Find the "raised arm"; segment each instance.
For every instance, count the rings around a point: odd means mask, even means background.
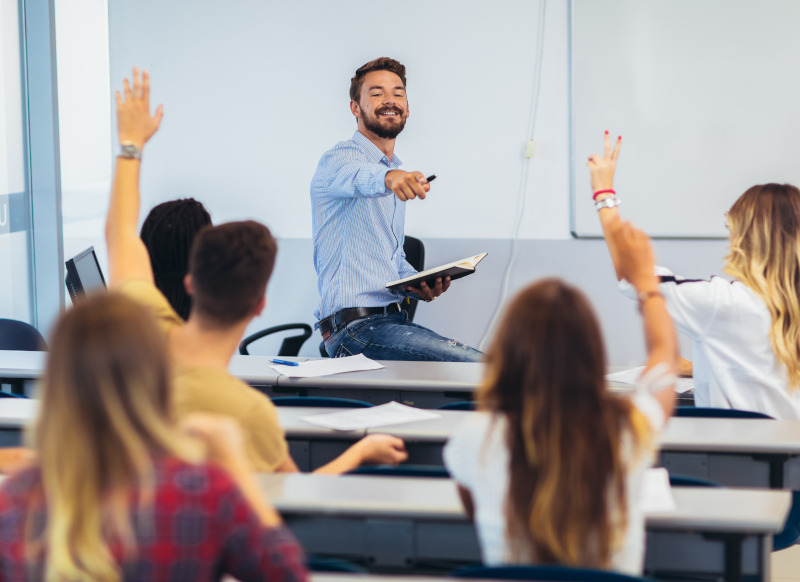
[[[620,221],[620,216],[616,205],[610,206],[611,201],[616,202],[616,195],[613,191],[613,184],[617,161],[619,155],[622,137],[618,137],[612,149],[608,130],[604,137],[604,152],[602,156],[595,154],[591,155],[587,164],[590,170],[591,181],[594,203],[610,204],[597,212],[599,216],[604,235],[617,276],[618,280],[623,278],[620,273],[618,253],[613,240],[609,238],[609,229]]]
[[[105,229],[109,261],[110,285],[113,288],[130,279],[153,280],[152,269],[146,248],[137,233],[140,203],[139,180],[142,150],[145,144],[158,129],[164,110],[160,104],[154,116],[150,116],[149,93],[149,75],[145,70],[140,78],[138,68],[133,68],[133,91],[128,80],[124,79],[124,94],[116,93],[118,132],[119,141],[123,152],[117,159]]]
[[[661,364],[665,365],[671,374],[677,374],[678,358],[678,341],[673,323],[666,308],[665,300],[659,289],[659,280],[655,273],[655,265],[653,253],[648,237],[629,223],[616,219],[603,228],[610,248],[614,247],[616,255],[615,261],[618,277],[624,278],[633,285],[638,295],[640,310],[643,318],[644,332],[648,357],[645,372]],[[674,403],[674,385],[661,386],[654,394],[663,408],[666,417],[671,416]]]

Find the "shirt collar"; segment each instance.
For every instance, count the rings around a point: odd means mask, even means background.
[[[358,130],[353,135],[352,140],[361,146],[365,151],[368,157],[376,162],[382,163],[386,165],[391,165],[395,167],[402,165],[401,160],[394,153],[390,164],[387,156],[372,142]]]

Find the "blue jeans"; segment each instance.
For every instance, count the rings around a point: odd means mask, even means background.
[[[386,314],[379,314],[362,317],[331,330],[331,334],[325,342],[326,351],[332,357],[340,357],[363,354],[372,360],[438,361],[481,362],[483,353],[467,345],[439,335],[428,329],[410,322],[405,311]]]

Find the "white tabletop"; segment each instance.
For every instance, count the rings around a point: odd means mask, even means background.
[[[661,449],[668,451],[741,453],[746,454],[775,454],[800,455],[800,421],[756,419],[681,418],[675,417],[669,420],[660,438]],[[468,411],[434,410],[441,418],[366,429],[368,433],[385,433],[409,440],[435,442],[445,442],[460,422],[473,413]],[[310,425],[299,418],[308,414],[319,414],[342,409],[307,408],[304,412],[281,407],[279,411],[281,422],[288,434],[308,433]],[[337,431],[315,431],[316,436],[333,435]]]
[[[403,390],[441,392],[455,391],[464,392],[472,392],[483,379],[484,367],[483,363],[388,361],[380,361],[384,368],[376,370],[338,374],[313,378],[289,378],[282,376],[278,379],[278,386],[300,388],[343,388],[366,389]]]
[[[361,476],[338,476],[303,474],[261,474],[258,480],[270,500],[281,513],[332,516],[395,517],[400,516],[411,519],[443,519],[457,521],[467,521],[453,481],[448,479],[396,478]],[[731,532],[759,534],[773,533],[781,530],[791,504],[791,493],[786,491],[754,489],[702,488],[673,488],[677,508],[675,512],[647,514],[647,527],[662,530],[680,530],[693,529],[706,532]]]
[[[22,428],[29,425],[35,417],[38,406],[38,400],[17,398],[0,398],[0,427],[5,428]]]
[[[30,351],[0,350],[0,377],[7,378],[37,379],[41,377],[44,372],[47,352],[39,351]]]
[[[800,455],[800,421],[788,420],[697,418],[683,418],[675,417],[669,420],[660,438],[661,449],[669,451],[684,451],[725,452]]]

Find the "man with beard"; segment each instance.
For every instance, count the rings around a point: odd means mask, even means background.
[[[416,272],[407,262],[403,251],[405,202],[417,198],[424,199],[431,186],[422,173],[400,170],[401,162],[394,153],[395,139],[404,127],[409,111],[406,93],[405,67],[394,59],[383,57],[362,65],[351,80],[350,109],[357,121],[357,130],[350,140],[340,142],[322,156],[311,184],[315,264],[321,301],[315,316],[328,353],[332,358],[362,353],[375,360],[480,361],[482,354],[473,348],[411,323],[400,306],[406,295],[386,289],[387,282],[411,276]],[[447,290],[451,280],[439,278],[432,288],[422,282],[418,288],[410,288],[413,298],[431,301]]]

